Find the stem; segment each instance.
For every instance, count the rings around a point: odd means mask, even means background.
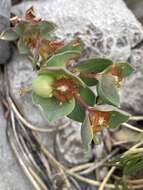
[[[76,95],[75,97],[80,104],[85,110],[89,110],[91,108],[84,100],[80,95]]]
[[[109,171],[103,180],[99,188],[99,190],[103,190],[105,187],[105,186],[107,183],[113,172],[115,171],[116,167],[114,165]]]
[[[132,125],[127,123],[123,123],[122,125],[127,128],[137,132],[143,133],[143,130],[136,127]]]

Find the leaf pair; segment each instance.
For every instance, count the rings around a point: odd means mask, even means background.
[[[107,103],[113,105],[117,107],[120,107],[120,100],[118,84],[116,84],[120,82],[118,81],[121,80],[121,79],[129,76],[134,70],[134,69],[130,64],[126,63],[116,63],[106,68],[102,77],[101,77],[97,86],[97,90],[99,97],[102,101],[102,103]],[[114,70],[115,69],[117,70]]]
[[[47,118],[49,122],[53,122],[64,116],[68,115],[74,110],[75,106],[76,103],[77,105],[77,102],[75,102],[75,98],[72,99],[72,100],[65,102],[61,104],[56,98],[52,97],[47,98],[41,97],[33,93],[33,101],[35,104],[40,106]],[[94,98],[94,103],[95,101],[95,97],[91,90],[87,88],[83,81],[79,78],[67,70],[63,68],[53,67],[47,67],[49,68],[44,68],[39,71],[39,75],[44,75],[51,76],[54,78],[60,78],[64,77],[72,80],[77,86],[80,89],[79,93],[84,94],[82,95],[86,97],[90,98],[92,96],[92,100],[91,98],[90,103]],[[82,118],[84,118],[84,110],[78,110],[82,112],[77,114],[83,114]],[[88,97],[88,95],[92,95],[90,97]],[[55,106],[55,111],[54,109]]]
[[[79,40],[77,40],[79,39],[75,40],[67,44],[62,47],[57,49],[54,53],[54,55],[49,58],[45,63],[48,67],[53,67],[66,68],[71,65],[68,65],[68,62],[73,59],[74,60],[80,57],[80,56],[82,52],[84,47],[83,43]]]
[[[114,107],[110,105],[98,105],[94,107],[94,111],[97,112],[101,112],[110,114],[110,117],[108,123],[108,127],[111,128],[115,128],[119,126],[121,124],[125,122],[129,119],[130,115],[127,113],[118,109],[119,108]],[[93,139],[95,139],[96,135],[96,134],[93,129],[93,123],[91,121],[90,116],[90,112],[87,112],[86,115],[85,119],[81,127],[81,136],[84,148],[87,150],[88,150]],[[101,129],[102,131],[102,128]]]
[[[75,106],[75,100],[73,99],[69,100],[71,101],[65,102],[62,104],[60,104],[58,100],[55,99],[57,98],[52,97],[54,98],[44,98],[37,95],[33,93],[33,96],[32,96],[34,104],[38,105],[43,112],[47,119],[50,123],[53,122],[54,122],[59,119],[69,114],[70,113],[71,113]]]

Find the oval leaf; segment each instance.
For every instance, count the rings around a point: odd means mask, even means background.
[[[49,122],[51,123],[56,121],[64,116],[65,116],[71,113],[73,110],[75,106],[75,100],[73,99],[69,101],[62,104],[58,103],[60,102],[54,98],[43,98],[39,96],[34,93],[33,93],[32,97],[33,101],[33,103],[39,106],[43,112]]]
[[[104,73],[108,73],[114,68],[118,68],[121,72],[121,77],[123,78],[127,77],[132,74],[135,70],[133,66],[131,64],[124,62],[126,63],[116,63],[110,66],[106,69],[105,68]]]
[[[95,59],[91,59],[80,62],[76,67],[76,70],[80,72],[94,72],[98,73],[101,72],[114,63],[112,61],[108,59],[100,58],[96,59],[95,57]]]
[[[40,33],[45,34],[55,30],[57,27],[58,26],[54,23],[49,21],[43,21],[39,22],[39,24],[37,26],[37,28],[42,32]]]
[[[19,37],[19,36],[16,32],[11,29],[10,29],[6,30],[6,31],[1,33],[0,36],[1,41],[2,40],[13,41],[17,40]]]
[[[128,63],[116,63],[118,64],[114,64],[121,69],[123,78],[127,77],[133,73],[135,69],[134,69],[132,65]]]
[[[22,54],[24,54],[25,55],[30,53],[30,50],[29,49],[22,40],[22,38],[20,38],[17,44],[19,53]]]
[[[47,67],[42,69],[37,73],[42,74],[48,74],[53,76],[54,77],[60,77],[62,76],[67,77],[72,79],[76,84],[85,88],[86,86],[86,84],[77,76],[76,76],[66,69],[65,68],[55,67]]]
[[[88,78],[80,75],[80,77],[87,86],[93,86],[97,85],[98,82],[99,81],[93,78]]]
[[[68,117],[74,120],[79,122],[83,122],[85,118],[85,110],[81,107],[80,103],[76,100],[76,104],[74,109]],[[93,106],[96,102],[96,98],[94,93],[93,92],[93,91],[88,88],[82,88],[80,91],[80,95],[83,99],[89,106]]]
[[[53,55],[51,58],[50,57],[46,63],[48,67],[57,67],[66,68],[67,66],[68,61],[71,59],[77,58],[80,54],[80,52],[78,51],[67,51],[65,52]]]
[[[97,105],[93,108],[96,110],[106,112],[110,112],[111,114],[109,122],[109,127],[111,128],[115,128],[119,126],[123,123],[128,121],[130,117],[130,113],[129,115],[128,113],[117,108],[111,105]]]
[[[123,111],[116,108],[114,108],[114,112],[113,110],[111,116],[109,123],[109,127],[111,128],[115,128],[118,127],[123,123],[128,121],[130,116],[129,114]]]
[[[61,53],[67,51],[79,51],[81,54],[82,50],[83,52],[84,46],[83,42],[79,40],[80,41],[77,40],[75,40],[62,47],[58,49],[55,53]]]
[[[87,113],[84,121],[81,127],[81,136],[83,147],[86,148],[84,149],[88,151],[90,147],[90,145],[92,141],[93,137],[93,133],[90,122],[88,115]]]
[[[116,86],[115,79],[111,76],[103,76],[99,81],[98,86],[97,84],[97,89],[99,97],[104,101],[102,102],[108,103],[114,105],[118,107],[120,106],[120,98],[118,92],[118,90]]]

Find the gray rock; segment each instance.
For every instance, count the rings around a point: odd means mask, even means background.
[[[8,19],[9,21],[10,14],[11,4],[11,0],[0,0],[0,15]]]
[[[143,93],[143,45],[142,47],[135,49],[131,51],[131,55],[129,61],[134,65],[136,69],[135,73],[130,76],[129,78],[124,81],[122,86],[121,97],[122,107],[126,110],[133,114],[139,114],[139,115],[143,114]]]
[[[7,140],[6,135],[6,122],[4,118],[2,107],[0,104],[0,121],[1,125],[0,136],[0,173],[0,189],[3,190],[34,190],[33,186],[31,185],[21,169],[20,169],[18,164],[13,154],[12,153]]]
[[[10,87],[10,91],[12,96],[17,104],[17,105],[23,114],[27,119],[29,121],[39,126],[39,127],[43,125],[47,125],[47,121],[41,115],[41,111],[40,113],[39,109],[36,109],[36,105],[35,107],[32,102],[31,94],[29,94],[26,96],[21,96],[20,91],[22,88],[26,88],[31,87],[32,81],[36,76],[36,73],[33,71],[32,66],[30,62],[26,57],[19,55],[18,56],[16,52],[15,54],[13,57],[13,58],[8,66],[8,78]]]
[[[0,33],[6,29],[9,25],[10,10],[11,8],[11,0],[0,0]],[[0,64],[5,64],[8,60],[10,56],[11,50],[8,42],[0,40]]]
[[[12,60],[8,66],[7,69],[8,73],[8,78],[10,90],[11,95],[19,109],[27,120],[28,121],[34,125],[38,126],[39,128],[41,127],[45,127],[52,128],[52,129],[58,125],[59,126],[60,126],[67,121],[64,119],[57,122],[53,125],[49,125],[46,119],[38,108],[32,102],[31,94],[27,94],[26,96],[21,96],[20,93],[20,89],[26,87],[31,87],[32,81],[36,76],[36,73],[33,71],[32,66],[30,62],[26,57],[18,55],[15,53]],[[78,142],[73,144],[68,151],[68,154],[72,154],[73,149],[75,152],[74,156],[71,158],[67,156],[67,158],[65,158],[67,164],[71,164],[77,164],[77,162],[83,162],[87,161],[87,159],[83,157],[83,150],[81,146],[81,140],[79,139],[78,138]],[[51,152],[53,152],[53,144],[55,137],[54,139],[54,134],[44,133],[46,134],[39,134],[38,136],[41,142],[50,149]],[[67,128],[66,128],[64,132],[60,132],[62,133],[66,133],[66,138],[71,135],[71,129],[69,128],[72,128],[72,133],[76,138],[80,136],[80,126],[71,126],[74,124],[72,124]],[[62,159],[65,155],[62,154],[63,149],[62,151],[59,143],[57,146],[62,155]],[[60,140],[62,139],[64,135],[62,135]],[[76,163],[75,162],[76,158],[77,159]],[[75,147],[78,145],[78,148]],[[77,151],[75,150],[80,150],[81,151]],[[67,138],[66,141],[68,141]]]
[[[140,73],[143,64],[142,61],[142,48],[137,46],[142,42],[143,36],[143,29],[140,23],[136,19],[132,12],[128,9],[123,1],[119,0],[101,0],[93,1],[95,0],[85,1],[83,5],[82,0],[73,1],[69,0],[54,0],[52,1],[28,2],[14,7],[12,10],[19,15],[23,15],[26,9],[27,9],[32,5],[34,6],[39,16],[43,17],[42,18],[51,20],[58,24],[58,29],[55,34],[60,38],[63,39],[70,39],[74,38],[78,36],[85,42],[86,48],[86,57],[104,57],[111,58],[116,61],[125,61],[129,60],[137,69],[136,73],[133,76],[126,80],[121,91],[121,98],[123,107],[130,109],[133,114],[135,112],[142,113],[141,109],[143,92],[142,90],[142,76]]]
[[[29,2],[21,4],[13,8],[12,11],[18,14],[22,15],[32,4],[40,17],[54,21],[58,25],[57,36],[63,39],[68,39],[79,36],[85,42],[88,56],[103,56],[112,58],[115,60],[127,60],[131,53],[131,47],[135,46],[143,37],[142,28],[140,24],[136,20],[133,14],[127,9],[125,4],[120,0],[98,0],[96,1],[92,0],[83,2],[82,0],[73,1],[69,0],[52,0],[54,1],[49,1]]]
[[[55,143],[55,145],[56,155],[59,161],[65,165],[70,166],[81,164],[86,162],[90,159],[92,155],[90,152],[88,156],[87,155],[83,150],[83,149],[80,136],[80,124],[76,122],[72,122],[68,127],[66,130],[63,130],[56,134]]]
[[[142,13],[143,1],[141,0],[125,0],[125,2],[126,2],[128,7],[132,10],[135,15],[139,20],[142,24],[143,22],[143,11]]]
[[[93,0],[85,1],[79,0],[75,1],[67,0],[55,0],[51,1],[25,2],[17,6],[16,6],[11,10],[19,15],[23,15],[26,10],[33,4],[39,16],[42,16],[42,18],[54,21],[58,26],[58,31],[57,29],[56,34],[60,39],[69,40],[79,36],[85,43],[86,47],[86,57],[106,57],[111,58],[116,61],[125,61],[129,59],[132,64],[138,69],[135,74],[127,80],[123,86],[121,94],[123,106],[135,112],[140,112],[143,93],[143,90],[141,93],[142,81],[141,69],[142,67],[142,48],[133,48],[136,46],[143,40],[143,31],[142,27],[131,12],[121,0]],[[8,66],[8,77],[11,95],[19,108],[23,113],[26,119],[39,127],[48,125],[46,120],[32,103],[30,94],[26,96],[20,97],[19,91],[21,88],[30,86],[32,81],[36,75],[33,70],[28,59],[15,53],[11,62]],[[40,136],[44,144],[50,148],[53,153],[53,144],[56,143],[56,152],[60,161],[67,165],[72,165],[85,162],[89,159],[85,158],[81,147],[80,132],[80,126],[76,125],[76,127],[73,122],[71,126],[56,134],[56,137],[45,134]],[[140,96],[137,96],[137,92],[140,92]]]

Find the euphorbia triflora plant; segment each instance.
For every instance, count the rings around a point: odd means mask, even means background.
[[[115,63],[111,60],[103,58],[94,58],[80,61],[84,48],[84,44],[80,39],[76,39],[68,43],[57,39],[54,35],[54,31],[57,27],[54,23],[37,18],[34,11],[33,7],[32,7],[26,11],[25,19],[21,19],[16,16],[11,17],[11,27],[1,34],[1,39],[5,40],[14,41],[16,42],[19,52],[28,56],[33,64],[33,68],[37,71],[37,78],[32,83],[32,99],[35,104],[41,107],[47,119],[50,123],[54,122],[62,117],[66,116],[78,122],[82,122],[81,131],[81,135],[84,147],[88,149],[93,139],[96,142],[96,134],[101,132],[105,128],[113,128],[117,127],[122,123],[127,121],[130,115],[128,113],[124,112],[119,109],[120,105],[119,89],[124,78],[129,76],[134,70],[132,66],[127,63]],[[90,86],[96,86],[96,90],[91,90]]]

